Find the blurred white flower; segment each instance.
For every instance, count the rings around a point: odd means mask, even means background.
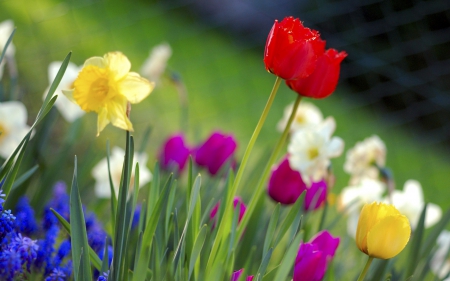
[[[311,103],[305,102],[302,101],[299,105],[296,112],[294,119],[291,125],[290,132],[293,132],[301,129],[320,124],[323,120],[323,116],[321,112],[318,107]],[[289,118],[293,109],[293,104],[290,104],[285,108],[283,118],[278,122],[277,127],[277,131],[283,132],[287,124]]]
[[[450,260],[446,257],[450,249],[450,231],[444,229],[440,234],[437,239],[437,244],[436,251],[430,261],[430,265],[431,271],[441,279],[447,276],[450,272]],[[449,278],[443,280],[445,281],[449,281]]]
[[[344,143],[342,139],[338,137],[331,137],[336,127],[335,121],[332,117],[328,117],[324,122],[316,126],[294,132],[294,133],[288,146],[288,157],[291,168],[300,172],[304,181],[308,186],[312,181],[316,182],[326,177],[328,168],[330,164],[330,159],[338,156],[343,152]]]
[[[54,95],[59,95],[55,102],[55,106],[66,121],[71,122],[75,121],[78,118],[85,114],[85,113],[79,106],[68,99],[62,92],[62,90],[68,90],[73,88],[73,83],[77,77],[79,72],[81,68],[70,62],[69,63],[66,70],[59,84],[54,93]],[[48,69],[49,87],[44,91],[43,99],[45,99],[51,84],[56,76],[61,66],[62,62],[56,61],[49,64]]]
[[[5,159],[9,157],[11,153],[15,150],[30,129],[30,127],[26,124],[27,120],[27,111],[25,106],[21,102],[15,101],[9,101],[7,102],[0,103],[0,156]]]
[[[172,49],[168,43],[163,43],[156,46],[150,51],[150,55],[145,61],[141,69],[140,74],[149,80],[154,82],[158,85],[159,84],[161,75],[163,74],[166,68],[168,59],[172,56]]]
[[[347,231],[350,237],[355,238],[360,212],[363,205],[367,203],[372,203],[376,201],[381,201],[383,193],[386,191],[386,187],[384,183],[380,181],[368,178],[364,178],[356,184],[351,186],[345,187],[341,192],[338,199],[337,206],[340,211],[348,215],[347,226]]]
[[[382,201],[382,197],[384,192],[386,191],[386,187],[384,183],[380,181],[368,178],[363,178],[358,184],[351,186],[345,187],[341,192],[338,199],[338,210],[344,211],[348,214],[356,213],[359,214],[360,210],[364,204],[369,203],[376,201]]]
[[[422,211],[425,204],[424,202],[422,189],[421,185],[418,181],[414,180],[407,180],[404,185],[403,191],[398,190],[394,190],[392,194],[392,204],[404,215],[409,219],[412,229],[415,229],[417,225]],[[431,227],[435,224],[440,220],[442,216],[442,212],[441,208],[437,205],[432,203],[428,203],[425,219],[425,228]],[[387,197],[385,200],[388,203],[390,203]]]
[[[354,147],[347,151],[346,157],[346,161],[344,165],[344,170],[352,176],[351,182],[356,183],[360,179],[364,177],[369,177],[375,179],[378,177],[379,173],[378,167],[382,168],[385,166],[386,156],[386,147],[384,143],[377,135],[374,135],[368,138],[367,138],[361,142],[356,143]]]
[[[8,40],[14,29],[14,24],[12,20],[6,20],[0,23],[0,54],[2,53],[5,46]],[[3,71],[5,63],[7,56],[12,57],[14,56],[15,52],[15,47],[11,41],[6,51],[5,56],[3,60],[0,64],[0,79],[1,79],[3,75]]]
[[[92,175],[96,181],[95,188],[96,195],[101,198],[110,198],[111,196],[109,178],[107,160],[106,156],[92,169]],[[111,152],[110,159],[110,163],[111,175],[116,195],[118,195],[120,182],[125,154],[124,150],[118,147],[114,147]],[[151,181],[152,177],[150,170],[146,166],[148,156],[144,153],[140,154],[134,153],[133,168],[130,184],[130,191],[134,186],[134,170],[136,163],[139,163],[139,188]]]

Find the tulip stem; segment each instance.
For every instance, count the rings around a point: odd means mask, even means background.
[[[260,179],[258,183],[255,191],[250,201],[246,211],[238,227],[238,237],[242,237],[241,236],[249,221],[256,206],[256,205],[263,193],[263,188],[265,184],[270,173],[272,167],[280,152],[283,147],[289,133],[291,126],[296,114],[297,110],[303,96],[298,95],[293,107],[292,111],[284,130],[275,147],[267,163]]]
[[[245,151],[234,181],[232,187],[230,194],[231,196],[230,200],[232,200],[237,191],[237,189],[241,180],[250,155],[261,129],[265,122],[267,116],[269,112],[275,98],[277,92],[282,80],[283,79],[277,76],[273,87],[268,100],[265,106],[258,122],[247,146]],[[210,268],[214,259],[219,248],[220,243],[223,237],[225,239],[222,235],[225,231],[223,229],[225,226],[224,220],[222,219],[219,224],[216,238],[212,247],[210,256],[209,257],[207,265],[207,268]],[[231,209],[233,206],[233,204],[229,204],[225,207],[224,214],[231,214]]]
[[[363,281],[365,276],[366,275],[371,264],[373,260],[373,257],[369,257],[369,258],[366,263],[366,264],[357,281]]]

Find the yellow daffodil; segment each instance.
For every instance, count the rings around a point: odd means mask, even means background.
[[[102,131],[107,124],[111,123],[115,126],[125,130],[133,131],[133,127],[127,115],[127,109],[128,103],[138,103],[148,96],[154,87],[154,83],[150,82],[135,72],[130,72],[131,64],[127,57],[119,52],[111,52],[101,57],[94,57],[87,59],[73,84],[74,89],[62,92],[70,99],[79,105],[84,111],[88,112],[92,111],[98,113],[97,131],[97,135]]]
[[[356,243],[358,248],[363,252],[371,257],[383,259],[388,259],[394,257],[402,251],[408,242],[411,234],[411,229],[408,218],[400,213],[394,206],[382,203],[374,202],[374,203],[364,205],[359,218],[356,235]]]

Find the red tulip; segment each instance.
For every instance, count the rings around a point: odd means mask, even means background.
[[[340,70],[340,65],[342,61],[347,55],[346,51],[339,52],[334,49],[328,49],[317,61],[315,71],[307,77],[293,80],[287,80],[286,83],[292,90],[303,96],[320,99],[320,98],[324,98],[332,94],[337,86]]]
[[[303,26],[301,21],[297,18],[287,17],[279,23],[276,19],[268,36],[265,47],[264,60],[265,66],[267,70],[283,79],[294,79],[306,77],[314,71],[317,59],[324,53],[325,45],[325,41],[321,40],[319,33]]]

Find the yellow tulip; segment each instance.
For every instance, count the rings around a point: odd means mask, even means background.
[[[392,205],[374,202],[374,203],[364,205],[359,218],[356,235],[356,243],[358,248],[363,252],[371,257],[383,259],[389,259],[397,255],[404,249],[410,238],[411,233],[411,229],[409,221],[407,217],[403,215]]]
[[[63,91],[66,96],[80,106],[86,112],[94,111],[98,114],[97,131],[97,135],[102,131],[107,124],[111,123],[115,126],[125,130],[133,131],[133,127],[127,115],[127,109],[128,103],[138,103],[148,96],[154,87],[154,83],[150,82],[146,79],[141,77],[136,72],[130,72],[131,64],[127,57],[119,52],[111,52],[101,57],[93,57],[86,60],[82,69],[79,73],[77,79],[73,82],[74,89],[67,91]]]

